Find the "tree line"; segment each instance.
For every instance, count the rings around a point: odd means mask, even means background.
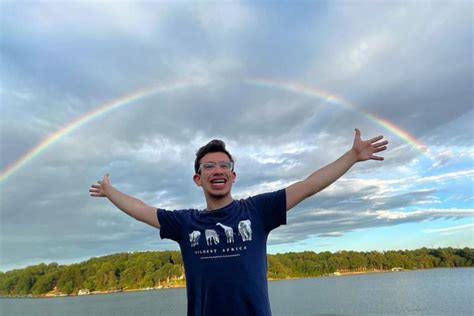
[[[123,253],[94,258],[80,263],[68,265],[60,265],[56,263],[47,264],[43,263],[22,269],[18,269],[0,273],[0,295],[7,296],[44,295],[51,292],[67,294],[77,294],[82,288],[91,291],[113,291],[185,285],[184,268],[180,252],[176,251]],[[449,248],[432,249],[422,248],[417,250],[412,250],[357,252],[353,251],[327,252],[317,253],[310,251],[268,255],[268,277],[272,279],[280,279],[298,277],[313,277],[332,274],[336,272],[347,272],[383,270],[388,270],[398,267],[405,269],[422,269],[444,267],[474,267],[474,249],[470,248],[457,249]]]

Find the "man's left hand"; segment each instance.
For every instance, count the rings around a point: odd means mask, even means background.
[[[380,161],[385,159],[384,158],[373,154],[386,150],[387,148],[388,141],[379,141],[383,139],[382,135],[375,137],[365,141],[361,140],[361,134],[360,130],[356,128],[355,131],[355,136],[353,145],[352,150],[356,153],[357,161],[376,160]]]

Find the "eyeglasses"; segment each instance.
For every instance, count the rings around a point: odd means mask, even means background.
[[[201,164],[198,170],[198,173],[202,171],[202,170],[209,171],[213,170],[217,166],[218,166],[222,169],[227,170],[233,170],[234,164],[232,161],[222,161],[218,162],[206,162]]]

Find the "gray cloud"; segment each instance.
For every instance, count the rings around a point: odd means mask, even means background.
[[[304,223],[301,219],[300,214],[289,217],[287,226],[280,228],[273,233],[269,241],[271,245],[284,244],[303,241],[310,237],[339,237],[346,233],[359,230],[366,228],[389,227],[410,223],[417,223],[442,219],[448,219],[452,220],[466,218],[471,218],[474,214],[474,210],[458,209],[426,209],[412,212],[372,211],[361,212],[345,211],[338,211],[338,214],[332,213],[328,213],[323,210],[319,215],[318,210],[311,214],[306,214]]]

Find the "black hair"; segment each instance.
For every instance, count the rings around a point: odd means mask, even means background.
[[[200,162],[200,161],[205,155],[209,153],[220,152],[225,153],[230,159],[230,161],[234,162],[234,160],[231,154],[226,150],[226,146],[223,140],[214,139],[205,145],[200,148],[199,149],[196,153],[196,158],[194,164],[195,173],[197,174],[199,170]]]

